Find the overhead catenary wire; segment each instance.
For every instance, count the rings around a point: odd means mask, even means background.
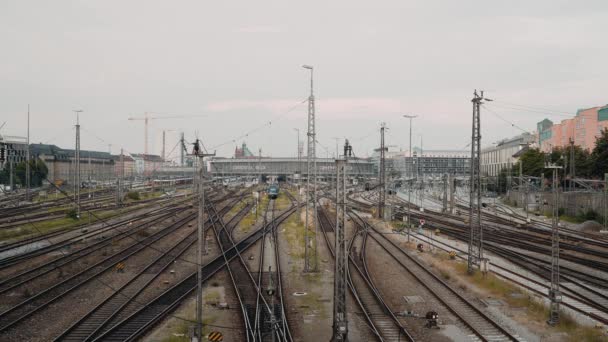
[[[248,137],[250,135],[268,127],[272,127],[272,123],[279,121],[285,117],[298,107],[308,101],[308,97],[294,105],[289,108],[283,113],[270,120],[247,131],[235,137],[225,141],[210,148],[214,150],[220,147],[222,147],[228,144],[235,143],[239,140]]]
[[[505,107],[509,107],[513,109],[521,110],[539,113],[544,114],[556,115],[565,116],[572,116],[572,113],[570,111],[566,111],[546,108],[535,106],[526,105],[513,103],[495,99],[493,99],[494,104],[493,105]]]
[[[533,133],[528,130],[524,129],[517,125],[513,122],[506,119],[499,114],[495,111],[489,108],[484,104],[482,104],[482,107],[487,110],[493,115],[502,121],[508,124],[512,127],[517,129],[525,133]]]

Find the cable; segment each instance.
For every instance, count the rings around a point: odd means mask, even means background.
[[[236,143],[237,140],[247,137],[252,134],[258,131],[267,127],[271,127],[273,121],[279,121],[302,104],[308,102],[308,97],[302,101],[291,107],[285,112],[276,117],[276,118],[258,126],[238,136],[214,146],[210,148],[214,150],[231,143]]]
[[[482,107],[487,110],[495,116],[501,120],[509,124],[513,127],[525,133],[529,133],[531,134],[533,133],[520,127],[512,122],[509,121],[501,116],[496,112],[487,107],[485,104],[482,104]]]
[[[516,104],[517,103],[512,103],[494,99],[493,102],[503,103],[506,105],[514,106],[516,107],[520,107],[524,109],[528,109],[538,111],[542,111],[554,113],[561,113],[564,115],[568,116],[572,116],[572,113],[568,111],[563,111],[545,108],[533,106]],[[560,115],[558,114],[552,114],[555,115]]]

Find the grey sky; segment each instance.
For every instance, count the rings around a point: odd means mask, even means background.
[[[306,106],[302,104],[288,114],[283,114],[308,96],[308,73],[300,65],[314,64],[319,141],[333,153],[336,145],[332,137],[352,137],[355,152],[364,157],[378,144],[378,126],[383,120],[389,125],[388,143],[407,149],[407,123],[400,114],[411,113],[421,115],[415,121],[416,141],[422,132],[425,148],[462,149],[469,141],[472,89],[485,89],[488,97],[498,100],[482,117],[483,145],[522,132],[497,117],[495,113],[522,128],[530,131],[545,115],[506,108],[509,103],[553,109],[557,115],[546,115],[555,121],[565,118],[564,112],[608,103],[606,88],[608,47],[606,43],[608,1],[357,1],[4,1],[0,3],[0,93],[0,122],[7,121],[3,134],[24,135],[27,103],[32,107],[32,142],[50,142],[63,147],[73,147],[74,109],[82,108],[83,148],[106,149],[111,142],[115,153],[120,146],[131,152],[143,151],[143,123],[126,121],[130,115],[140,116],[146,111],[167,115],[209,114],[205,118],[153,121],[150,127],[152,152],[160,153],[160,131],[164,128],[184,131],[190,140],[197,130],[207,147],[217,146],[269,121],[273,123],[245,138],[217,147],[218,153],[227,156],[245,139],[252,149],[262,148],[265,155],[294,156],[296,149],[296,127],[306,130]],[[170,133],[168,149],[174,147],[176,133]],[[326,151],[320,146],[317,154],[324,156]]]

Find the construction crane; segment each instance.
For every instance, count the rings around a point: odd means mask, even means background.
[[[191,115],[169,116],[150,116],[148,112],[146,112],[143,117],[129,117],[128,120],[133,121],[144,121],[144,155],[148,155],[148,124],[150,120],[167,119],[178,119],[191,118],[202,117],[206,117],[209,115]]]

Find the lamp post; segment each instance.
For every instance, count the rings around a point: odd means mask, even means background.
[[[301,159],[300,146],[300,129],[298,128],[293,128],[293,130],[297,131],[297,153],[298,169],[299,176],[300,178],[301,176],[301,168],[300,163]],[[297,184],[299,185],[299,178]]]
[[[80,219],[80,133],[79,114],[83,112],[83,110],[73,110],[76,114],[76,130],[75,153],[75,175],[74,194],[77,214],[77,218]]]
[[[412,146],[412,119],[417,117],[417,115],[403,115],[404,118],[408,118],[410,122],[409,133],[409,157],[411,162],[410,165],[411,165],[410,170],[410,179],[411,177],[413,167]],[[408,197],[407,218],[408,216],[407,234],[408,242],[410,242],[410,238],[411,216],[410,206],[412,186],[411,188],[411,185],[408,189]]]

